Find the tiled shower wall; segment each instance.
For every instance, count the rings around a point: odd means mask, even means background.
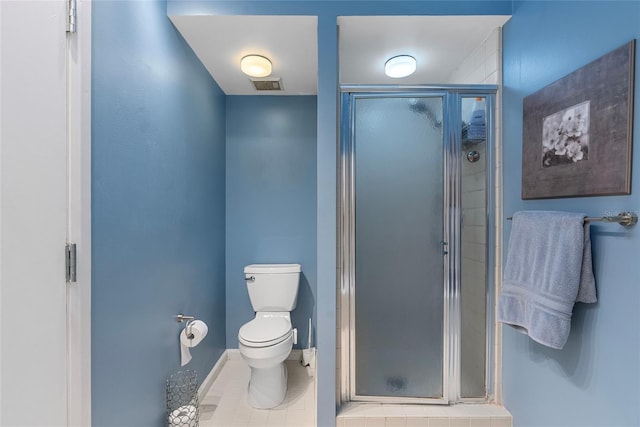
[[[485,235],[480,236],[477,225],[486,218],[479,218],[481,212],[478,208],[481,200],[485,200],[486,190],[479,185],[478,178],[486,175],[486,160],[473,163],[462,161],[462,205],[463,213],[462,242],[462,293],[463,331],[462,352],[468,354],[480,348],[485,338],[484,328],[477,328],[485,324],[486,312],[486,287],[484,269],[480,262],[484,257],[483,243]],[[462,63],[452,75],[449,84],[499,84],[496,100],[494,131],[494,172],[495,222],[496,226],[495,247],[489,249],[494,251],[496,260],[502,260],[501,245],[502,240],[500,224],[502,220],[501,213],[502,194],[501,167],[501,96],[500,87],[502,80],[502,61],[501,28],[496,28]],[[463,358],[462,375],[466,372],[477,372],[484,360],[472,357]],[[494,272],[494,287],[498,290],[502,275],[500,262],[497,261]],[[480,152],[481,159],[487,160],[486,146],[482,145],[472,148]],[[501,343],[498,331],[493,339],[497,351]],[[496,401],[501,402],[500,390],[496,388]],[[500,352],[494,351],[498,358]],[[493,379],[499,384],[498,378]]]
[[[484,395],[485,346],[486,338],[486,255],[487,235],[486,174],[487,170],[486,143],[482,142],[468,147],[463,147],[462,153],[461,178],[462,223],[461,238],[461,386],[462,397],[478,397]],[[474,163],[467,161],[464,156],[471,150],[478,151],[480,158]]]
[[[501,28],[496,28],[461,64],[454,72],[447,84],[495,84],[500,85],[502,80],[501,69]],[[337,325],[336,336],[337,349],[336,354],[336,398],[339,406],[341,402],[341,385],[343,370],[341,365],[342,349],[341,330],[348,327],[348,319],[341,319],[341,297],[340,282],[338,280],[336,294]],[[501,95],[499,90],[496,97],[494,154],[495,174],[495,196],[496,204],[501,204],[501,158],[500,119]],[[485,296],[483,292],[470,293],[470,298],[463,302],[463,310],[467,310],[468,314],[476,317],[478,321],[467,321],[468,325],[484,325],[485,311],[477,307],[484,307]],[[463,168],[463,188],[468,188],[469,192],[481,190],[468,181],[477,180],[479,175],[487,172],[472,168]],[[473,251],[464,251],[462,262],[471,265],[463,265],[463,271],[472,271],[479,261]],[[496,259],[501,260],[501,250],[500,243],[502,239],[501,235],[496,235]],[[477,335],[477,340],[483,340],[485,336],[475,333],[471,330],[463,331],[463,336],[472,337]],[[500,266],[496,266],[495,276],[497,288],[501,272]],[[499,209],[495,209],[496,215],[495,221],[498,225],[502,220]],[[463,228],[463,236],[478,235],[471,230]],[[475,198],[483,196],[478,193],[474,195],[462,195],[465,199],[469,197]],[[499,346],[499,336],[495,336],[494,345]],[[343,273],[338,265],[337,277],[341,277]],[[484,280],[484,275],[478,274],[478,280]],[[482,242],[475,242],[467,241],[467,244],[477,244]],[[471,226],[472,222],[467,220],[467,227]],[[500,397],[498,393],[495,400],[500,401]],[[500,233],[500,228],[496,227],[497,233]],[[483,161],[474,165],[485,164]],[[478,285],[477,289],[485,288]],[[471,365],[468,369],[475,369]],[[483,157],[486,153],[480,152]],[[474,301],[474,294],[477,301]]]
[[[467,56],[453,73],[450,78],[448,83],[453,84],[498,84],[501,80],[501,28],[496,28],[482,43]]]

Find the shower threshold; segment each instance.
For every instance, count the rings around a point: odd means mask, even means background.
[[[389,426],[424,427],[512,427],[512,416],[503,406],[489,403],[466,403],[447,405],[390,404],[349,402],[340,407],[337,417],[337,427],[363,427],[371,425]]]

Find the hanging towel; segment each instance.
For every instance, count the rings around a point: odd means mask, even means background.
[[[546,346],[561,350],[569,337],[571,315],[575,302],[593,303],[597,301],[595,283],[592,267],[589,224],[584,222],[585,214],[545,211],[522,211],[514,214],[504,275],[503,286],[498,305],[498,321],[512,326],[532,339]]]

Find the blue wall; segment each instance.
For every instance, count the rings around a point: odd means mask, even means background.
[[[226,241],[227,287],[226,293],[227,315],[226,320],[227,348],[238,348],[238,329],[255,316],[250,303],[243,272],[244,265],[256,263],[301,263],[303,272],[300,283],[297,306],[292,315],[293,326],[298,328],[299,338],[298,348],[307,343],[307,320],[312,317],[315,324],[316,262],[316,96],[227,96],[226,199],[226,216],[227,220]]]
[[[512,5],[510,0],[484,1],[314,1],[268,1],[168,0],[168,15],[216,14],[221,15],[318,15],[318,58],[317,135],[317,314],[316,340],[318,349],[317,372],[317,424],[322,427],[335,425],[336,405],[335,387],[336,355],[336,170],[338,119],[337,115],[338,57],[337,15],[510,15]]]
[[[594,305],[577,304],[574,310],[571,335],[564,350],[554,350],[541,346],[508,327],[504,327],[503,356],[503,389],[505,405],[512,412],[515,426],[636,426],[640,425],[640,291],[637,269],[638,250],[640,246],[640,227],[626,231],[618,226],[594,223],[592,227],[594,265],[599,301]],[[527,201],[521,201],[522,99],[526,96],[634,38],[640,38],[640,2],[588,1],[544,2],[543,1],[514,2],[513,17],[505,26],[503,34],[504,64],[504,208],[505,216],[522,209],[543,209],[576,211],[598,216],[630,209],[638,211],[640,207],[639,139],[640,135],[640,85],[636,76],[635,140],[633,195],[627,196]],[[505,222],[505,245],[509,234],[509,223]]]
[[[225,268],[224,264],[225,212],[225,96],[167,19],[165,1],[98,1],[93,3],[92,170],[92,426],[165,426],[165,379],[171,373],[180,369],[178,337],[181,326],[172,317],[178,313],[192,314],[209,324],[209,335],[193,352],[193,360],[187,367],[198,371],[201,381],[225,349]]]

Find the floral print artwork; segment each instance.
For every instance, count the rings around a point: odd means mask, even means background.
[[[548,116],[543,119],[542,140],[542,167],[549,167],[564,164],[572,164],[588,159],[589,143],[590,108],[590,101],[586,101],[555,113]]]

